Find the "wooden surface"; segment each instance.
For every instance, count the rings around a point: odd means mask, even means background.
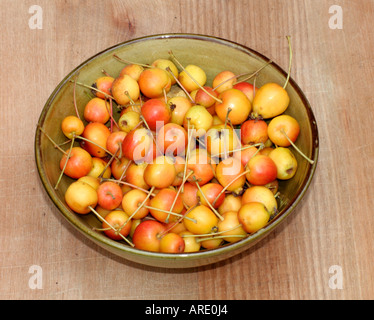
[[[373,214],[374,166],[374,134],[372,128],[374,117],[374,33],[372,29],[374,0],[264,0],[260,1],[234,0],[185,1],[107,0],[100,1],[66,0],[47,1],[1,0],[0,65],[1,124],[0,129],[0,199],[1,203],[0,246],[0,299],[266,299],[374,299],[374,218]],[[288,52],[285,35],[292,35],[294,54],[292,76],[304,91],[312,106],[319,127],[320,141],[320,157],[316,173],[310,188],[294,214],[278,229],[251,250],[218,264],[186,271],[167,270],[140,266],[120,259],[92,244],[65,222],[44,191],[37,172],[34,157],[34,135],[39,115],[49,95],[66,74],[83,61],[103,49],[129,39],[146,35],[171,32],[197,33],[218,36],[244,44],[264,54],[286,69],[288,65]],[[32,16],[28,8],[37,3],[43,10],[43,29],[30,29],[29,20]],[[330,29],[333,14],[328,11],[332,5],[339,5],[343,11],[343,29]],[[32,265],[40,266],[42,271],[42,289],[32,289],[29,285]],[[342,287],[336,287],[335,275],[342,279]]]

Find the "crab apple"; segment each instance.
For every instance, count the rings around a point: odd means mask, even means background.
[[[110,178],[111,176],[111,168],[105,160],[101,158],[93,157],[92,158],[92,168],[88,174],[86,175],[96,178],[98,178],[101,174],[102,178]]]
[[[113,83],[115,79],[113,77],[107,76],[102,76],[104,77],[100,77],[92,84],[92,88],[93,87],[101,91],[101,92],[94,90],[91,91],[99,98],[104,99],[108,96],[111,95],[111,90]]]
[[[131,184],[137,186],[135,187],[141,188],[146,190],[150,189],[150,186],[145,182],[144,178],[144,174],[146,169],[148,165],[145,161],[141,163],[131,163],[128,168],[126,172],[126,181]]]
[[[232,211],[238,212],[241,207],[242,203],[241,201],[242,197],[234,194],[227,194],[223,202],[218,208],[218,212],[222,215],[227,212]]]
[[[252,109],[251,103],[245,94],[241,91],[237,89],[232,88],[224,91],[219,95],[220,102],[216,101],[215,108],[216,113],[221,120],[225,122],[226,118],[230,119],[232,125],[238,125],[244,122],[248,117]]]
[[[76,116],[68,116],[63,119],[63,120],[61,124],[61,129],[64,134],[68,139],[72,139],[74,135],[77,136],[81,135],[83,132],[85,127],[83,121],[79,118]]]
[[[247,97],[250,101],[252,103],[253,103],[253,99],[256,91],[257,90],[259,89],[255,87],[251,84],[247,82],[239,82],[234,85],[233,88],[237,89],[243,92]]]
[[[186,66],[183,71],[180,72],[179,75],[178,79],[182,86],[189,92],[191,92],[198,89],[206,84],[207,78],[206,74],[204,70],[198,66],[194,65],[191,64]]]
[[[150,68],[144,70],[140,75],[138,81],[140,91],[149,99],[162,97],[164,94],[169,92],[171,87],[171,80],[168,72],[160,68]]]
[[[168,188],[162,188],[150,201],[150,214],[157,220],[161,222],[166,223],[170,221],[177,221],[179,218],[175,215],[170,215],[166,212],[169,211],[179,214],[183,211],[184,207],[182,199],[175,190]]]
[[[113,210],[115,209],[121,204],[123,196],[121,187],[117,184],[114,182],[108,181],[101,183],[97,190],[98,200],[98,204],[103,208],[109,210]]]
[[[217,230],[218,218],[212,210],[206,206],[202,205],[198,205],[187,213],[186,216],[196,221],[192,221],[189,219],[184,219],[184,223],[187,230],[195,234],[208,234],[213,232]]]
[[[178,78],[179,72],[176,66],[172,61],[168,59],[164,59],[160,58],[161,59],[156,59],[151,65],[151,66],[162,69],[166,71],[167,71],[171,81],[171,85],[173,85],[176,83],[176,79],[174,78]],[[168,69],[169,67],[172,73],[173,73],[174,77],[166,70]]]
[[[217,183],[208,183],[204,185],[197,191],[197,196],[199,200],[201,205],[209,206],[209,204],[205,201],[207,200],[214,208],[218,208],[223,202],[225,198],[225,193],[220,193],[223,189],[222,185],[221,185]],[[219,195],[219,198],[215,201],[215,200]],[[215,202],[213,205],[214,200]]]
[[[137,162],[141,161],[148,153],[153,146],[153,138],[151,132],[145,128],[138,128],[133,130],[128,133],[123,141],[122,146],[123,155],[130,160]]]
[[[133,219],[131,220],[132,222],[131,227],[129,235],[132,239],[135,231],[135,230],[139,224],[144,220],[140,219]]]
[[[268,134],[271,141],[276,145],[280,147],[290,147],[291,143],[286,136],[294,143],[297,139],[300,132],[300,128],[299,124],[297,120],[291,116],[283,114],[275,117],[269,122],[268,129]]]
[[[112,132],[108,137],[106,143],[106,149],[113,154],[115,154],[119,151],[118,150],[122,148],[122,144],[125,137],[126,137],[127,133],[123,131],[114,131],[116,132]],[[120,156],[119,152],[118,155]]]
[[[275,164],[277,169],[277,178],[280,180],[288,180],[295,176],[298,166],[297,160],[292,152],[289,148],[279,147],[273,150],[269,155],[269,156]]]
[[[233,155],[233,157],[240,160],[241,161],[243,166],[245,167],[248,162],[253,156],[259,152],[257,148],[253,146],[247,145],[243,145],[242,149],[234,152]]]
[[[213,156],[224,153],[229,154],[234,150],[239,147],[238,141],[234,131],[232,127],[226,125],[226,128],[224,124],[220,124],[211,127],[207,132],[205,136],[205,142],[207,151]]]
[[[223,214],[223,220],[218,222],[218,232],[223,232],[221,235],[225,241],[232,243],[240,241],[243,238],[248,234],[246,232],[240,224],[238,217],[238,212],[236,211],[229,211]]]
[[[186,130],[193,129],[193,137],[200,137],[205,135],[208,129],[212,126],[213,122],[213,116],[209,113],[205,107],[198,105],[194,105],[190,108],[189,108],[185,115],[183,125]]]
[[[148,194],[140,190],[134,189],[132,189],[123,196],[122,201],[122,208],[125,213],[132,217],[132,219],[141,219],[145,218],[148,214],[150,210],[145,206],[149,206],[150,199],[147,199]],[[140,208],[139,208],[143,203],[144,201],[144,205]]]
[[[104,232],[108,237],[114,240],[121,240],[125,237],[129,235],[131,228],[132,221],[130,220],[128,215],[123,211],[119,210],[115,210],[108,213],[105,218],[102,224],[102,228],[105,229]],[[115,229],[113,231],[112,227]]]
[[[201,243],[196,241],[196,238],[192,232],[186,231],[184,231],[178,234],[183,238],[185,245],[184,253],[193,252],[197,252],[199,251],[201,247]]]
[[[140,114],[140,113],[136,111],[132,111],[131,109],[128,111],[123,113],[120,117],[118,121],[118,125],[121,131],[123,131],[127,133],[131,131],[136,128],[141,121]]]
[[[62,171],[65,165],[64,174],[74,179],[79,179],[79,178],[87,175],[91,171],[93,164],[91,155],[83,149],[79,147],[73,147],[70,152],[70,156],[68,160],[67,153],[63,155],[60,161],[60,168]]]
[[[164,100],[158,99],[148,99],[143,105],[141,109],[141,113],[149,127],[152,131],[156,131],[158,129],[162,126],[170,122],[171,116],[170,111],[166,104]]]
[[[120,73],[120,76],[127,75],[134,79],[134,80],[138,81],[139,78],[141,73],[145,70],[144,69],[141,65],[135,64],[129,64],[122,68],[122,69]]]
[[[253,100],[253,113],[260,116],[264,119],[268,119],[272,118],[281,114],[288,108],[290,100],[289,96],[287,92],[283,87],[278,84],[274,83],[266,83],[261,87],[257,90]]]
[[[187,182],[186,182],[183,187],[184,187],[182,193],[181,191],[181,195],[182,199],[186,206],[190,208],[198,204],[198,200],[197,195],[198,188],[195,183]]]
[[[177,124],[173,123],[168,123],[161,127],[157,134],[156,142],[161,151],[166,155],[175,155],[183,154],[187,146],[188,139],[187,135],[187,131],[181,126]]]
[[[77,213],[82,214],[86,214],[90,212],[90,207],[94,207],[97,205],[98,199],[97,191],[90,185],[82,181],[74,181],[67,189],[64,196],[66,202],[70,209]]]
[[[242,206],[238,213],[238,218],[243,228],[246,232],[251,234],[256,232],[266,226],[270,218],[270,215],[266,208],[262,203],[256,202],[252,202],[246,204]]]
[[[179,234],[182,232],[187,231],[183,222],[178,220],[177,222],[170,222],[166,224],[166,229],[170,231],[168,232],[171,232]],[[183,214],[183,210],[182,213],[180,214]]]
[[[252,186],[246,190],[242,196],[242,203],[243,205],[247,203],[254,202],[259,202],[265,205],[266,208],[268,212],[272,215],[276,213],[278,208],[277,202],[275,197],[272,191],[268,188],[264,186]]]
[[[118,161],[118,159],[113,160],[111,164],[111,172],[114,178],[118,180],[121,178],[125,169],[128,168],[128,164],[130,160],[124,157],[121,157]]]
[[[153,186],[159,189],[166,188],[172,185],[173,181],[174,181],[176,176],[176,172],[173,161],[170,157],[166,156],[158,156],[153,163],[148,164],[144,172],[144,180],[149,186]]]
[[[87,151],[93,156],[103,158],[107,154],[105,150],[108,138],[111,133],[109,129],[103,124],[98,122],[92,122],[87,124],[81,136],[89,141],[85,140],[81,142],[82,147]]]
[[[205,92],[202,88],[198,89],[194,98],[195,103],[199,105],[201,105],[207,108],[211,107],[215,104],[216,100],[213,97],[217,98],[218,96],[217,92],[213,90],[213,88],[208,86],[204,86]],[[209,92],[209,94],[206,93]]]
[[[212,161],[211,157],[207,153],[203,152],[193,152],[188,159],[187,164],[187,169],[189,173],[190,169],[193,173],[188,179],[189,182],[195,183],[196,180],[200,186],[201,186],[209,182],[214,176],[215,169],[216,165]]]
[[[155,252],[160,252],[160,245],[161,235],[165,230],[164,224],[154,220],[145,220],[140,223],[136,228],[133,235],[132,240],[134,245],[137,249]]]
[[[90,176],[87,175],[82,177],[77,180],[78,181],[84,182],[88,184],[96,190],[97,190],[100,184],[100,180],[97,178]]]
[[[250,119],[246,121],[241,125],[240,134],[241,132],[241,142],[246,145],[248,145],[260,143],[265,143],[268,139],[268,127],[267,123],[263,120],[259,119]]]
[[[206,249],[215,249],[219,247],[225,241],[221,238],[219,237],[209,236],[209,235],[204,237],[200,237],[199,241],[200,241],[202,247]],[[205,238],[206,240],[203,239]]]
[[[246,174],[246,178],[250,184],[255,185],[265,185],[273,181],[277,178],[277,168],[273,160],[268,156],[258,154],[249,160],[246,166],[246,170],[250,171]]]
[[[179,234],[170,232],[163,236],[160,241],[160,252],[165,253],[183,253],[185,248],[185,243],[183,239]]]
[[[176,97],[169,98],[167,104],[168,107],[171,113],[171,117],[170,122],[180,125],[183,125],[184,120],[187,112],[192,105],[191,101],[186,97],[184,96],[174,96]]]
[[[244,168],[240,160],[230,157],[219,162],[216,168],[216,177],[221,185],[226,188],[230,191],[236,194],[240,194],[243,190],[244,185],[246,180],[244,173]]]
[[[218,93],[219,94],[226,90],[234,88],[233,87],[233,86],[236,82],[236,78],[235,74],[232,71],[226,70],[219,73],[214,77],[213,81],[213,85],[214,91]]]
[[[121,75],[114,80],[111,91],[114,99],[119,105],[125,105],[132,101],[138,100],[140,93],[138,82],[130,76],[126,74]]]

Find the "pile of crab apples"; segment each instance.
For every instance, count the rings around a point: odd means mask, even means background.
[[[63,119],[61,128],[67,139],[65,151],[61,146],[57,146],[62,154],[60,163],[61,175],[56,187],[64,174],[74,179],[65,192],[65,203],[77,214],[95,214],[101,225],[94,229],[117,241],[123,241],[140,250],[169,253],[183,253],[216,248],[225,244],[237,242],[265,227],[278,213],[279,180],[289,180],[296,174],[298,164],[293,152],[297,149],[294,144],[301,129],[296,119],[284,113],[290,102],[285,86],[268,82],[259,88],[247,81],[241,81],[232,71],[224,70],[215,76],[211,84],[207,84],[207,76],[202,66],[193,65],[183,66],[171,52],[170,58],[157,60],[149,65],[128,62],[116,77],[106,74],[94,80],[92,85],[84,85],[92,96],[84,107],[82,119],[78,112]],[[78,86],[83,84],[74,81],[74,96]]]

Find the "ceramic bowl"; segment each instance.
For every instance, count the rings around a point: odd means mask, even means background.
[[[54,187],[60,174],[59,163],[61,155],[41,131],[36,129],[35,140],[35,156],[37,168],[43,185],[50,198],[64,218],[85,236],[98,245],[112,253],[130,261],[149,266],[172,268],[186,268],[212,264],[234,256],[246,250],[265,237],[278,226],[293,212],[309,187],[316,168],[318,155],[318,134],[316,121],[311,108],[305,96],[295,81],[291,78],[287,87],[291,102],[286,112],[297,119],[302,129],[296,144],[309,158],[315,160],[312,166],[295,152],[299,165],[297,172],[293,179],[280,183],[282,199],[278,214],[267,226],[237,243],[225,245],[216,249],[184,254],[166,254],[143,251],[133,248],[124,242],[113,241],[101,233],[93,230],[93,227],[100,227],[101,223],[93,214],[79,215],[70,210],[64,200],[64,194],[68,186],[73,180],[64,176],[57,191]],[[119,44],[95,55],[71,71],[54,90],[42,110],[38,124],[58,143],[66,141],[60,129],[61,121],[65,116],[74,114],[73,93],[74,85],[73,81],[78,73],[78,82],[90,84],[101,75],[104,68],[109,74],[117,76],[124,65],[113,57],[113,53],[128,60],[149,64],[158,58],[168,58],[170,49],[183,65],[193,64],[202,66],[207,74],[207,84],[211,83],[215,74],[226,69],[238,74],[255,71],[269,61],[265,56],[243,45],[215,37],[193,34],[162,34],[134,39]],[[275,63],[273,63],[260,72],[256,80],[256,87],[268,82],[284,83],[288,74]],[[83,88],[77,86],[76,99],[81,115],[89,97]]]

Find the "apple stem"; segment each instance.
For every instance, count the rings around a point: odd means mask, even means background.
[[[296,150],[299,154],[307,160],[310,164],[314,164],[314,161],[308,158],[294,143],[288,136],[284,130],[283,128],[280,130],[282,134],[284,134],[286,138],[289,142]]]
[[[245,82],[246,81],[257,75],[260,71],[273,62],[274,61],[270,60],[267,62],[261,67],[256,71],[248,76],[247,78],[241,80],[236,82],[237,83]]]
[[[70,158],[72,149],[75,141],[75,133],[73,133],[73,136],[71,141],[71,145],[68,152],[64,166],[61,172],[57,182],[54,188],[56,190],[57,190],[60,182],[62,178],[66,168],[68,162]]]
[[[153,66],[139,63],[130,61],[128,60],[124,60],[126,59],[121,58],[115,54],[113,54],[113,57],[120,61],[121,62],[125,63],[126,64],[132,64],[141,66],[145,68],[154,68]]]
[[[126,172],[129,167],[132,163],[132,160],[129,160],[129,161],[126,165],[123,172],[122,173],[119,179],[117,180],[122,181],[124,179]]]
[[[109,98],[110,104],[109,108],[107,105],[107,99],[105,99],[105,104],[108,111],[110,115],[111,121],[111,132],[113,132],[113,124],[118,128],[116,129],[120,130],[119,126],[113,117],[113,105],[112,100],[113,99]]]
[[[115,153],[106,164],[102,171],[98,177],[100,179],[102,179],[107,169],[111,164],[117,155],[120,149],[121,148],[118,148]]]
[[[183,180],[188,180],[186,178],[188,162],[189,157],[190,153],[190,145],[192,136],[193,136],[190,129],[190,122],[191,118],[187,117],[186,119],[187,121],[188,139],[187,145],[186,156],[184,169]],[[184,192],[184,184],[182,184],[182,192]]]
[[[81,119],[79,114],[76,100],[76,86],[77,82],[78,74],[77,74],[74,81],[73,94],[73,98],[75,111],[78,118]]]
[[[232,110],[233,109],[229,107],[226,114],[224,126],[224,152],[223,156],[224,154],[224,159],[228,158],[227,157],[227,149],[225,133],[226,133],[227,124],[229,117],[229,115]]]
[[[244,172],[240,174],[227,184],[221,191],[215,199],[212,204],[214,206],[216,202],[219,198],[227,189],[230,185],[231,185],[238,179],[244,175],[245,175],[251,171],[249,170],[248,170],[244,171]]]
[[[222,222],[224,219],[213,206],[210,202],[206,197],[203,191],[200,186],[195,177],[194,178],[195,183],[202,195],[205,201],[209,206],[216,216],[217,216]]]
[[[289,81],[291,70],[292,60],[293,56],[291,44],[291,36],[288,35],[287,38],[288,43],[289,47],[289,68],[287,78],[285,83],[283,87],[284,89],[286,88]]]
[[[144,205],[144,207],[149,209],[152,210],[159,211],[165,213],[166,213],[180,217],[184,219],[190,220],[191,221],[195,223],[197,223],[197,221],[196,220],[189,217],[184,216],[184,215],[169,211],[161,209],[154,207]]]
[[[172,58],[180,67],[190,78],[196,85],[212,98],[216,101],[220,103],[222,103],[222,100],[214,96],[210,93],[193,78],[192,76],[183,66],[177,59],[171,50],[170,49],[169,53]]]
[[[60,147],[59,146],[46,132],[39,124],[37,125],[40,130],[48,139],[54,146],[56,148],[64,154],[67,155],[67,152],[65,151]]]
[[[106,70],[102,69],[102,73],[108,77],[113,77],[111,75],[106,72]]]
[[[170,73],[175,80],[176,82],[189,98],[194,105],[195,103],[195,101],[194,100],[189,93],[180,82],[176,76],[174,74],[170,68],[171,67],[167,67],[166,70],[167,71]]]
[[[219,231],[207,234],[185,234],[181,236],[184,237],[194,237],[199,238],[197,237],[212,236],[221,235],[221,234],[232,231],[240,227],[242,227],[242,224],[238,224],[238,225],[228,229],[227,230]],[[231,235],[229,236],[233,236],[235,235]],[[216,238],[215,236],[214,238]]]
[[[118,234],[120,235],[122,239],[126,241],[130,246],[134,247],[134,244],[125,237],[119,232],[118,233],[118,229],[115,228],[99,214],[92,206],[88,206],[88,207],[96,216],[99,220],[105,223],[113,230]]]
[[[85,84],[77,81],[68,80],[71,82],[73,82],[79,85],[90,89],[98,92],[103,94],[106,98],[108,98],[115,99],[110,95],[109,95],[106,93],[96,88]]]
[[[155,196],[155,194],[150,192],[150,191],[143,188],[137,186],[133,184],[123,181],[113,179],[109,179],[103,178],[105,179],[101,179],[101,181],[110,181],[118,183],[132,187],[132,188],[140,190],[148,194],[149,193],[151,193],[152,196]]]
[[[249,145],[245,146],[239,149],[236,149],[231,152],[234,153],[239,151],[241,151],[254,147],[260,147],[260,149],[258,150],[260,150],[264,147],[264,143],[255,143],[257,144]],[[212,156],[212,157],[216,157],[224,154],[224,152],[221,153],[213,155]]]
[[[191,174],[193,174],[193,171],[190,171],[187,176],[183,179],[182,183],[179,187],[175,197],[174,199],[171,207],[170,210],[171,211],[173,210],[179,195],[185,183]],[[166,219],[165,222],[168,223],[169,221],[170,214],[169,214]]]

